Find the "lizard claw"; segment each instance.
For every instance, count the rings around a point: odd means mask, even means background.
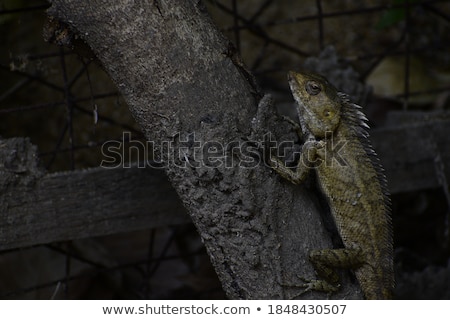
[[[318,149],[321,149],[326,147],[326,142],[324,140],[320,140],[315,142],[317,142],[316,148]]]
[[[324,280],[318,279],[307,279],[301,276],[298,276],[299,279],[305,283],[299,284],[282,284],[285,286],[290,287],[305,288],[300,293],[296,294],[290,298],[290,300],[294,299],[310,291],[318,291],[325,292],[329,294],[333,293],[339,290],[340,285],[338,284],[335,285],[328,282]]]

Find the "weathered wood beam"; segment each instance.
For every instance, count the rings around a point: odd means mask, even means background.
[[[162,170],[147,168],[122,168],[112,169],[98,168],[50,174],[46,174],[37,167],[36,149],[27,139],[14,138],[0,141],[0,250],[16,248],[46,243],[104,235],[148,228],[153,228],[188,223],[190,219]]]

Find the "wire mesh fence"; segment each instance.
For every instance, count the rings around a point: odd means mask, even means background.
[[[385,125],[388,111],[399,110],[444,111],[449,107],[450,77],[450,1],[374,0],[336,2],[316,0],[301,1],[245,0],[206,1],[209,12],[219,27],[232,42],[263,88],[275,95],[281,105],[291,100],[285,78],[287,70],[327,64],[351,70],[366,87],[362,99],[371,124],[376,127]],[[123,140],[124,132],[130,133],[126,142],[144,140],[123,99],[88,48],[74,45],[71,37],[59,28],[54,32],[55,21],[48,21],[45,11],[50,5],[45,1],[2,1],[0,5],[0,134],[2,138],[27,137],[37,146],[40,164],[49,173],[98,167],[104,158],[101,147],[106,141]],[[184,224],[96,237],[0,251],[0,298],[124,298],[220,298],[224,296],[201,242],[192,225]],[[424,241],[423,247],[406,245],[412,240],[403,230],[402,210],[412,209],[406,204],[412,197],[422,199],[419,223],[433,209],[435,213],[429,222],[430,228],[448,218],[448,204],[443,190],[398,195],[394,202],[399,218],[395,227],[399,230],[400,261],[415,260],[407,271],[419,271],[428,266],[445,266],[449,256],[448,238],[430,255],[425,254],[428,242]],[[126,158],[131,162],[142,160],[130,150]],[[436,232],[430,231],[429,237],[437,237]],[[342,88],[349,92],[355,88]]]

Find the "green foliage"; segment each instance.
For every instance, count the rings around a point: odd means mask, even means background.
[[[405,7],[396,7],[388,10],[382,15],[376,26],[377,31],[378,30],[382,30],[391,26],[392,26],[405,19],[406,13]],[[417,2],[417,0],[393,0],[393,5],[405,5],[409,2],[410,6],[411,5],[416,2]]]

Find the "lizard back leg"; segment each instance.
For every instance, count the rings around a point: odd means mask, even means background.
[[[335,269],[338,268],[359,268],[365,261],[362,252],[359,248],[343,248],[341,249],[329,249],[311,250],[309,256],[310,261],[314,268],[318,277],[317,279],[309,279],[299,278],[305,283],[297,285],[286,285],[293,287],[301,287],[306,289],[292,298],[294,298],[307,292],[312,290],[326,292],[330,294],[339,290],[340,284],[340,279],[338,274]]]
[[[339,276],[335,269],[338,268],[349,268],[351,269],[360,267],[364,262],[364,257],[361,250],[358,248],[343,248],[341,249],[328,249],[312,250],[309,255],[309,259],[313,265],[319,279],[309,281],[307,289],[311,290],[326,291],[326,292],[335,291],[339,288],[340,282]]]

